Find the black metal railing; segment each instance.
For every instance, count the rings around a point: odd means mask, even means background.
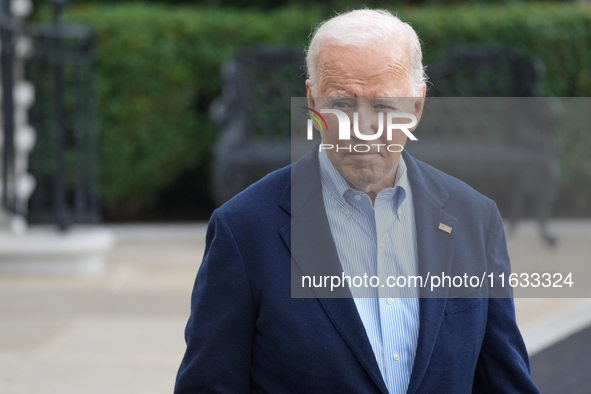
[[[35,101],[30,112],[30,121],[37,134],[37,141],[30,158],[30,170],[35,177],[37,186],[29,202],[27,218],[29,222],[56,223],[60,229],[65,230],[73,223],[86,222],[96,222],[100,220],[97,145],[97,101],[95,88],[96,62],[96,39],[93,30],[88,27],[66,24],[63,19],[65,0],[51,0],[54,10],[53,20],[50,24],[18,26],[8,18],[5,8],[0,28],[2,43],[2,78],[4,98],[14,83],[14,73],[4,69],[5,62],[8,66],[14,64],[14,34],[25,34],[32,42],[32,56],[27,62],[26,75],[35,87]],[[15,108],[9,93],[9,100],[3,100],[5,145],[4,161],[9,163],[3,170],[9,176],[3,176],[3,201],[5,209],[18,214],[23,214],[14,208],[10,172],[15,173],[9,162],[14,162],[14,141],[8,139],[14,135],[14,124],[8,124]]]
[[[14,87],[14,61],[15,57],[13,36],[16,29],[12,21],[4,16],[10,14],[10,0],[2,0],[0,6],[0,10],[2,17],[0,21],[0,40],[1,46],[0,59],[2,90],[2,117],[3,135],[2,158],[2,201],[4,209],[11,214],[23,216],[24,212],[17,206],[15,174],[14,124],[14,99],[13,95]]]

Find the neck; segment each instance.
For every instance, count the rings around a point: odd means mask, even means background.
[[[369,196],[373,205],[375,205],[375,200],[379,192],[387,188],[394,187],[398,167],[397,163],[390,172],[383,178],[379,181],[374,183],[353,183],[347,180],[348,185],[352,188],[363,192]]]

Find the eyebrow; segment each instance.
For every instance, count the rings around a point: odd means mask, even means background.
[[[395,101],[400,98],[394,97],[378,97],[374,98],[372,97],[368,97],[369,100],[373,102],[390,102]],[[338,95],[331,95],[326,98],[331,101],[335,101],[347,99],[359,99],[359,97],[346,96]]]
[[[367,99],[369,99],[372,105],[378,104],[382,104],[395,105],[399,104],[399,98],[395,97],[381,97],[371,98],[371,97]],[[360,97],[345,96],[339,95],[329,95],[327,99],[331,105],[338,101],[345,100],[356,100]]]
[[[332,95],[326,98],[331,102],[331,103],[337,101],[347,99],[355,99],[355,97],[346,96],[338,95]]]
[[[389,97],[391,98],[370,98],[370,102],[371,101],[374,103],[390,103],[398,101],[397,98],[393,97]]]

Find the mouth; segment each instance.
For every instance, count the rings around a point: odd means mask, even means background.
[[[346,152],[346,155],[357,156],[362,156],[360,157],[367,156],[379,155],[379,153],[377,152]]]

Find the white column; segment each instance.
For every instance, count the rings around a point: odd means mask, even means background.
[[[29,123],[28,112],[34,101],[34,89],[31,83],[24,80],[24,68],[25,60],[31,55],[31,39],[17,33],[14,37],[15,52],[14,75],[14,91],[13,95],[14,105],[14,137],[15,161],[14,165],[15,173],[15,189],[17,210],[25,214],[29,199],[35,187],[35,178],[28,172],[29,162],[29,156],[35,144],[35,132]],[[7,228],[18,234],[23,233],[26,229],[26,223],[23,217],[8,212],[0,204],[0,227]],[[20,22],[32,12],[32,0],[11,0],[11,13],[13,18]],[[0,123],[0,160],[2,156],[3,142],[3,129]],[[2,183],[0,182],[0,197],[2,192]]]
[[[106,254],[113,246],[115,240],[112,232],[99,225],[76,225],[64,232],[58,231],[55,225],[33,225],[29,230],[23,217],[8,212],[0,205],[0,275],[95,275],[103,272],[106,262]],[[35,144],[35,132],[29,123],[28,112],[34,101],[34,89],[31,83],[24,80],[24,63],[31,54],[31,40],[21,35],[16,35],[14,39],[15,47],[14,82],[15,168],[16,198],[19,212],[26,212],[27,203],[35,187],[35,179],[28,171],[30,154]],[[11,0],[11,12],[13,18],[22,21],[32,10],[31,0]],[[3,131],[0,119],[0,166],[1,164]],[[0,178],[0,193],[2,192]]]

